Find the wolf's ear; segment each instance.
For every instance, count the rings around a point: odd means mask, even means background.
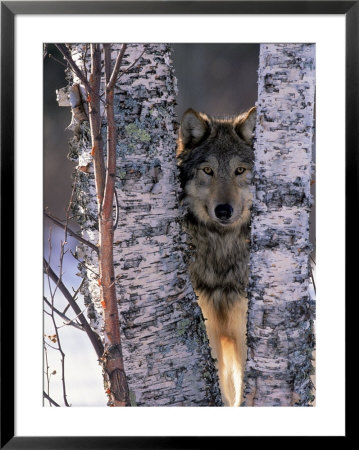
[[[184,114],[181,121],[180,130],[180,137],[181,143],[184,148],[192,148],[199,144],[201,141],[207,137],[210,131],[211,119],[205,114],[197,112],[190,107]]]
[[[236,132],[246,143],[250,145],[252,144],[253,132],[255,127],[256,121],[256,107],[253,107],[245,113],[242,114],[237,117],[234,122],[234,127]]]

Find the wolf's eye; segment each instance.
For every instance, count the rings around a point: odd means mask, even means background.
[[[236,167],[235,174],[236,175],[240,175],[244,173],[246,169],[243,167],[238,167],[237,169]]]
[[[207,175],[211,175],[212,177],[213,173],[213,170],[209,167],[204,167],[203,170]]]

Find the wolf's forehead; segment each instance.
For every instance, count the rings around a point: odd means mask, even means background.
[[[225,155],[231,157],[235,155],[241,158],[249,159],[247,157],[253,157],[253,149],[233,132],[220,128],[216,130],[212,136],[208,140],[208,144],[211,151],[217,154],[221,155]]]
[[[207,151],[207,159],[212,158],[219,165],[223,164],[228,165],[231,161],[234,164],[242,163],[251,164],[253,163],[254,155],[253,149],[247,145],[234,141],[229,142],[225,142],[212,142]]]
[[[251,161],[246,159],[247,158],[242,158],[234,152],[233,153],[221,154],[217,155],[209,154],[208,153],[202,164],[208,164],[214,169],[234,169],[239,166],[238,165],[242,164],[250,166]]]

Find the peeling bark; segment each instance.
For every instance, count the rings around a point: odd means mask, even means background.
[[[311,378],[312,366],[311,358],[314,346],[313,315],[309,293],[309,256],[311,249],[309,238],[309,215],[312,202],[310,191],[312,163],[313,115],[315,83],[315,46],[311,44],[262,44],[260,50],[254,178],[254,196],[252,216],[249,297],[248,332],[248,356],[246,372],[245,406],[307,406],[313,399]]]
[[[118,135],[115,186],[119,204],[118,226],[114,232],[114,254],[115,282],[120,318],[123,355],[132,406],[172,406],[221,405],[221,400],[216,372],[209,348],[202,316],[190,283],[183,255],[185,239],[181,227],[177,195],[179,191],[175,153],[176,145],[176,126],[174,110],[176,94],[176,84],[171,61],[171,50],[167,44],[129,44],[123,56],[122,67],[114,92],[115,123]],[[75,119],[72,124],[75,135],[70,144],[70,157],[78,161],[79,179],[75,212],[82,227],[84,238],[94,244],[98,243],[97,203],[92,158],[97,153],[92,150],[88,121]],[[78,257],[85,260],[87,269],[80,268],[86,280],[84,294],[92,326],[105,340],[103,316],[104,312],[100,299],[97,253],[81,244],[77,251]],[[72,56],[82,69],[87,65],[85,45],[72,46]],[[81,80],[71,76],[69,82],[81,85]],[[112,54],[114,59],[120,46],[115,45]]]

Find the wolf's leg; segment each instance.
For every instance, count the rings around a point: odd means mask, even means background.
[[[216,361],[221,392],[223,401],[226,406],[230,406],[230,400],[228,397],[228,392],[226,378],[226,367],[223,355],[223,349],[221,339],[217,325],[217,323],[208,319],[205,321],[206,325],[206,330],[209,341],[212,356]]]
[[[228,327],[230,331],[230,335],[233,339],[232,362],[232,369],[231,373],[234,393],[232,399],[232,406],[240,406],[243,396],[243,391],[244,387],[243,383],[244,373],[247,355],[246,337],[247,315],[247,298],[241,297],[238,302],[235,303],[229,317]]]
[[[225,399],[225,403],[229,406],[235,406],[236,392],[235,382],[236,378],[236,360],[237,360],[235,352],[236,348],[234,339],[223,335],[220,339],[222,354],[222,366],[220,372],[220,378],[222,381],[222,394]]]
[[[235,393],[233,383],[232,369],[235,356],[234,351],[235,348],[233,339],[223,337],[223,327],[215,315],[207,311],[207,315],[204,313],[207,334],[211,349],[212,357],[216,359],[221,393],[223,402],[225,406],[232,406],[234,401]]]
[[[243,394],[243,378],[246,359],[246,331],[247,299],[242,297],[235,302],[228,314],[227,320],[223,321],[218,319],[216,313],[206,299],[199,297],[199,301],[205,321],[206,329],[211,349],[212,356],[217,360],[217,366],[223,402],[227,406],[240,406]]]
[[[221,324],[218,320],[215,312],[209,303],[203,297],[199,296],[199,304],[201,307],[203,316],[205,320],[206,331],[210,346],[212,356],[216,361],[221,392],[223,401],[226,406],[230,406],[230,402],[225,392],[227,392],[226,386],[225,367],[223,357],[223,351],[221,343],[221,335],[223,332]]]

